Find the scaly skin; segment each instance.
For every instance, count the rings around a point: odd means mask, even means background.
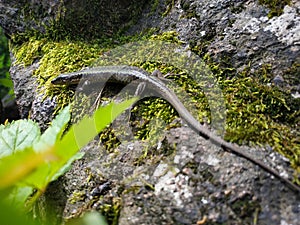
[[[181,102],[173,91],[166,86],[157,76],[151,76],[145,71],[139,68],[130,66],[102,66],[66,74],[62,74],[53,80],[52,79],[52,84],[57,85],[67,84],[67,85],[79,83],[81,79],[88,79],[93,82],[105,82],[109,80],[112,82],[127,84],[135,80],[138,80],[143,83],[146,83],[147,87],[159,94],[164,99],[170,103],[175,108],[182,119],[184,119],[191,128],[205,138],[210,140],[213,143],[232,153],[248,160],[257,165],[283,182],[293,190],[299,194],[300,192],[300,187],[289,180],[279,175],[275,170],[263,163],[263,162],[252,157],[243,151],[237,146],[224,140],[210,131],[197,121]]]

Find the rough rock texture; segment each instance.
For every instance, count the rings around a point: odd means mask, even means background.
[[[94,141],[82,150],[86,152],[84,159],[75,163],[71,171],[50,186],[44,197],[56,207],[57,216],[63,215],[64,219],[80,215],[83,211],[94,209],[104,212],[111,223],[128,224],[280,224],[299,224],[300,205],[298,196],[275,179],[247,161],[225,152],[197,135],[187,127],[169,129],[162,134],[159,142],[154,145],[140,141],[125,142],[111,152],[107,152]],[[226,67],[224,60],[239,71],[251,64],[251,69],[256,70],[265,64],[270,64],[276,82],[283,82],[286,88],[296,92],[299,85],[299,77],[289,77],[285,71],[293,65],[299,64],[300,32],[300,4],[297,0],[284,8],[284,13],[280,16],[269,19],[267,15],[269,10],[254,0],[176,0],[164,18],[160,15],[166,10],[165,1],[160,1],[155,12],[149,13],[149,7],[145,8],[138,21],[127,32],[133,34],[148,28],[156,27],[161,32],[169,30],[177,31],[181,40],[191,47],[203,45],[205,52],[211,53],[213,59]],[[23,12],[18,11],[21,1],[1,1],[0,6],[0,23],[9,35],[32,28],[43,31],[41,24],[47,23],[57,16],[63,1],[42,1],[40,7],[36,9],[36,1],[30,1],[34,7],[30,10],[36,13],[38,22],[22,20]],[[43,105],[52,106],[51,102],[41,103],[35,92],[34,80],[31,76],[32,70],[38,67],[38,61],[25,68],[20,65],[13,64],[11,72],[15,85],[15,90],[21,113],[25,118],[30,111],[34,113],[33,119],[39,120],[47,115]],[[292,177],[288,162],[281,156],[273,152],[271,148],[251,148],[244,146],[245,150],[250,151],[252,155],[278,170],[283,176]],[[94,28],[90,27],[107,18],[98,17],[97,10],[88,7],[88,3],[82,8],[92,10],[92,22],[88,27],[82,26],[84,32]],[[82,15],[82,11],[66,11],[66,16]],[[68,6],[81,3],[79,1],[64,1],[64,6]],[[151,157],[139,162],[146,149]],[[127,1],[120,1],[120,8],[126,8]],[[71,24],[73,20],[65,19],[62,24]],[[107,10],[113,10],[112,4],[108,3]],[[74,32],[73,24],[66,31]],[[40,16],[39,8],[47,16]],[[118,16],[117,21],[125,19]],[[14,16],[21,19],[13,20]]]
[[[139,12],[139,7],[141,7],[145,1],[141,1],[133,0],[129,1],[121,0],[113,1],[105,0],[100,1],[90,0],[86,1],[76,0],[65,0],[61,1],[53,0],[44,0],[40,1],[32,0],[23,1],[13,0],[4,0],[0,2],[0,25],[8,36],[29,31],[46,33],[50,26],[54,26],[59,31],[53,34],[54,37],[64,31],[63,35],[70,34],[74,35],[74,37],[81,35],[86,38],[89,33],[97,33],[100,35],[109,32],[114,32],[131,20],[134,15]]]
[[[60,12],[58,10],[60,7],[60,1],[29,1],[7,0],[3,0],[0,4],[0,16],[1,20],[0,25],[4,29],[6,34],[10,36],[11,35],[24,32],[28,29],[33,30],[45,31],[45,25],[49,24],[51,20],[55,19],[55,14]],[[29,17],[33,16],[33,18]]]
[[[12,58],[12,64],[13,66],[10,67],[10,74],[14,84],[14,91],[16,99],[17,104],[19,109],[20,117],[23,118],[27,118],[29,115],[32,105],[32,103],[36,95],[36,91],[32,91],[37,89],[37,85],[36,80],[32,75],[33,71],[39,67],[38,62],[35,63],[27,67],[25,67],[21,65],[14,65],[15,59],[14,61],[13,55]]]
[[[295,0],[293,5],[284,7],[284,12],[281,16],[270,19],[267,16],[269,10],[265,7],[252,0],[215,0],[205,1],[183,0],[176,2],[170,13],[158,23],[151,18],[148,23],[140,22],[147,26],[156,25],[162,30],[176,30],[179,34],[181,40],[186,41],[189,45],[194,46],[206,41],[210,42],[207,47],[207,51],[210,52],[217,62],[226,57],[229,65],[232,65],[239,70],[241,70],[250,63],[253,70],[260,68],[262,64],[272,64],[272,73],[275,75],[283,75],[283,72],[293,64],[300,62],[299,51],[299,42],[300,38],[299,25],[299,11],[300,3]],[[140,27],[135,28],[140,29]]]
[[[299,217],[299,200],[294,193],[277,180],[245,160],[223,151],[198,135],[188,127],[172,129],[161,134],[161,143],[152,147],[147,143],[139,141],[121,144],[114,152],[107,152],[103,147],[94,148],[96,142],[92,143],[83,150],[86,154],[83,160],[75,163],[72,169],[50,189],[57,194],[57,184],[61,188],[60,195],[69,197],[67,203],[60,208],[66,219],[81,214],[81,210],[104,210],[105,205],[115,206],[117,211],[120,204],[122,205],[118,224],[198,224],[226,224],[255,224],[257,220],[259,224],[297,224]],[[289,175],[291,171],[286,170],[287,162],[278,154],[273,154],[271,150],[242,147],[256,158],[279,169],[284,174]],[[147,144],[150,157],[139,165],[133,165],[143,154]],[[54,196],[48,196],[51,200]]]

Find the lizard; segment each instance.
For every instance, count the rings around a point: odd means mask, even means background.
[[[93,82],[105,82],[109,80],[112,82],[127,84],[137,80],[147,85],[147,87],[156,92],[164,99],[172,105],[180,116],[193,130],[206,139],[209,139],[212,143],[217,145],[226,151],[230,152],[247,160],[258,166],[284,183],[293,190],[299,194],[300,192],[300,187],[288,179],[282,176],[276,171],[261,161],[252,157],[244,151],[238,146],[226,141],[214,133],[204,126],[196,119],[192,115],[183,104],[172,90],[164,83],[162,79],[155,75],[151,75],[146,71],[140,68],[132,66],[123,65],[119,66],[103,66],[85,69],[80,71],[62,74],[52,80],[51,81],[52,85],[76,85],[83,79],[89,79]]]

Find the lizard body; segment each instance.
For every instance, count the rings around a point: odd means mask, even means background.
[[[145,83],[150,88],[159,94],[175,108],[181,118],[195,131],[205,138],[210,140],[213,143],[222,147],[223,149],[248,160],[257,165],[283,182],[296,192],[300,193],[300,187],[289,180],[281,176],[273,169],[265,164],[261,161],[254,158],[242,150],[237,146],[229,142],[227,142],[206,128],[197,120],[190,113],[172,90],[167,87],[158,77],[151,76],[145,71],[139,68],[130,66],[102,66],[71,73],[58,75],[58,77],[51,81],[53,85],[72,84],[78,84],[81,79],[90,79],[93,81],[98,82],[110,80],[112,82],[122,83],[127,84],[135,80],[138,80]]]

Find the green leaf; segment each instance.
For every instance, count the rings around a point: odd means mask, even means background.
[[[6,156],[13,154],[18,151],[22,150],[33,145],[31,144],[36,141],[37,137],[38,139],[40,135],[40,130],[37,124],[30,120],[19,120],[11,123],[5,126],[3,125],[0,126],[0,158]]]
[[[1,78],[0,80],[0,84],[5,87],[12,88],[13,87],[13,83],[11,79],[7,78]]]
[[[81,159],[84,155],[84,153],[83,152],[79,152],[77,153],[69,159],[67,163],[56,172],[52,177],[51,181],[53,181],[57,179],[62,175],[69,171],[71,168],[71,164],[76,160],[77,160]]]
[[[43,150],[47,149],[55,144],[55,143],[61,136],[61,135],[70,119],[70,111],[69,113],[70,108],[71,107],[67,106],[58,114],[52,122],[51,125],[42,135],[34,144],[34,150],[37,152],[43,151]]]
[[[24,214],[22,211],[18,210],[14,207],[8,204],[1,200],[0,201],[0,211],[1,225],[19,225],[23,224],[30,225],[38,225],[38,223],[28,217],[28,215]]]
[[[27,187],[29,186],[23,187],[16,186],[16,188],[15,186],[7,197],[7,199],[5,199],[8,203],[9,204],[15,208],[19,208],[17,209],[22,210],[26,209],[24,207],[25,203],[28,198],[32,193],[33,191],[33,187]]]
[[[51,157],[49,153],[50,152],[40,153],[35,153],[32,148],[28,148],[23,151],[19,151],[12,155],[6,156],[0,159],[0,189],[6,188],[17,184],[17,182],[23,179],[31,173],[39,166],[42,164]]]

